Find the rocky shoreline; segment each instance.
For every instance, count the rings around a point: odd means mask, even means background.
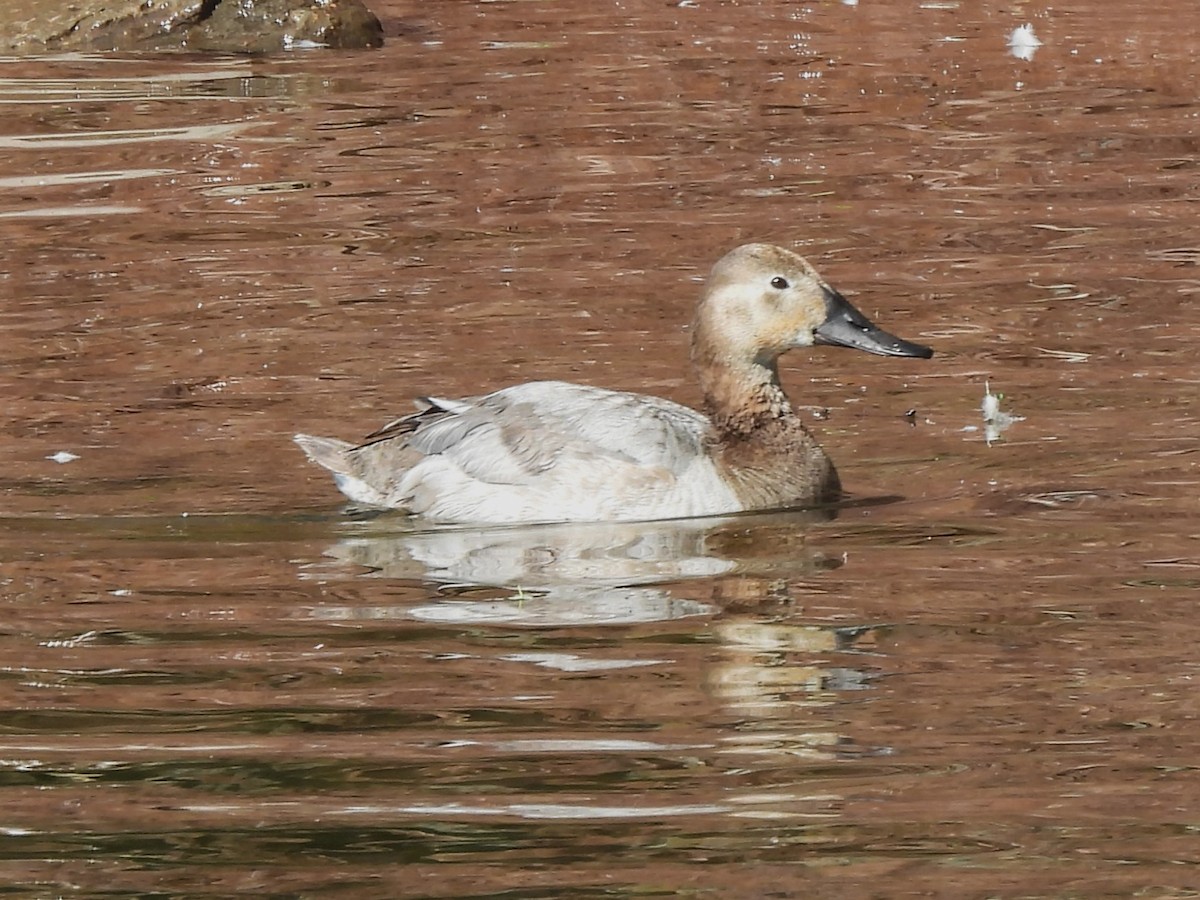
[[[150,51],[177,50],[259,53],[310,47],[359,48],[380,46],[384,36],[378,19],[358,0],[121,0],[0,0],[0,51],[19,55],[81,51],[144,50]]]

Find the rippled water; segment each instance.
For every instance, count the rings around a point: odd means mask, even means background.
[[[1198,838],[1197,475],[1198,62],[1180,32],[1191,5],[974,8],[975,4],[700,3],[639,9],[598,3],[465,3],[379,8],[391,39],[382,51],[231,58],[172,55],[0,60],[1,327],[0,532],[0,878],[13,896],[202,895],[472,897],[1195,896]],[[783,378],[839,466],[853,499],[833,517],[797,512],[654,525],[426,530],[345,510],[332,486],[289,442],[296,429],[354,438],[394,417],[418,394],[464,395],[531,378],[564,378],[694,401],[684,330],[706,269],[727,248],[751,238],[796,246],[886,329],[937,348],[929,363],[822,350],[786,357]],[[1015,421],[987,429],[980,413],[986,390]],[[1011,32],[1028,21],[1041,46],[1009,47]]]

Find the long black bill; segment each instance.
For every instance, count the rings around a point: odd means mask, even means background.
[[[825,291],[827,314],[825,321],[815,329],[815,343],[849,347],[878,355],[905,357],[930,358],[934,354],[931,348],[898,338],[878,328],[836,290],[826,286]]]

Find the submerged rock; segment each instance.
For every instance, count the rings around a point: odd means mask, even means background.
[[[345,48],[374,47],[382,43],[382,30],[378,19],[358,0],[0,0],[0,50],[12,53],[38,53],[89,50],[194,50],[236,52],[266,52],[310,46]]]

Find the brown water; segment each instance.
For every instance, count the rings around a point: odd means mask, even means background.
[[[555,2],[376,4],[391,38],[381,52],[242,59],[113,56],[0,61],[0,235],[4,239],[0,547],[0,880],[9,896],[220,895],[387,897],[1182,897],[1200,894],[1200,663],[1197,479],[1200,106],[1192,3],[1058,5],[697,3],[676,5]],[[694,401],[684,331],[705,270],[725,249],[750,238],[796,246],[885,328],[938,349],[929,363],[825,350],[788,356],[783,377],[836,460],[855,501],[833,519],[790,513],[664,525],[422,532],[345,512],[331,484],[289,441],[295,429],[354,438],[406,410],[413,394],[468,394],[532,378],[565,378]],[[980,415],[985,383],[1021,421],[989,436]],[[1026,62],[1005,41],[1027,20],[1044,43]]]

